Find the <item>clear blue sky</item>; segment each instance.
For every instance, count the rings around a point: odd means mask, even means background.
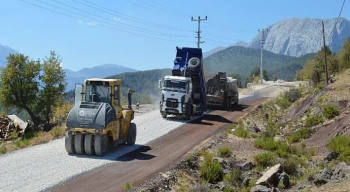
[[[0,44],[8,46],[35,59],[47,56],[50,50],[55,50],[63,59],[63,67],[73,70],[78,70],[82,68],[108,63],[118,64],[140,70],[159,68],[168,68],[172,67],[176,46],[187,46],[196,47],[195,30],[197,30],[197,22],[191,21],[191,16],[198,17],[208,16],[208,20],[201,23],[203,40],[207,42],[201,45],[203,51],[207,51],[218,46],[226,46],[241,40],[249,42],[258,33],[258,29],[266,27],[281,20],[295,17],[300,18],[336,18],[339,13],[343,0],[240,0],[111,0],[91,0],[87,1],[81,0],[23,0],[61,13],[73,16],[74,18],[69,17],[25,3],[19,0],[0,0]],[[350,2],[345,2],[341,16],[350,19]],[[92,8],[89,2],[96,4],[101,8]],[[158,39],[142,36],[143,35],[150,36]],[[173,40],[182,42],[165,41]]]

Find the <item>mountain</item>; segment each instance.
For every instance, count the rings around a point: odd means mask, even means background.
[[[237,73],[241,74],[243,76],[247,76],[255,66],[260,67],[260,63],[261,59],[260,54],[260,50],[258,49],[249,48],[237,46],[233,46],[217,52],[204,59],[204,68],[206,72],[211,75],[216,73],[220,71],[224,71],[228,74]],[[263,69],[267,71],[271,78],[274,74],[268,72],[271,71],[277,73],[282,77],[281,71],[287,71],[282,69],[282,67],[287,66],[293,65],[298,66],[304,66],[305,63],[310,56],[300,57],[296,57],[273,53],[269,51],[264,50],[263,61]],[[293,75],[297,72],[292,70],[292,71],[287,72]],[[297,67],[294,68],[297,69]]]
[[[10,47],[6,46],[0,45],[0,66],[4,66],[6,63],[7,57],[10,53],[14,53],[18,52],[16,51]]]
[[[239,46],[246,47],[250,44],[248,43],[243,41],[239,41],[234,44],[232,45],[235,46]]]
[[[328,45],[333,52],[339,52],[345,40],[350,37],[350,21],[344,18],[339,18],[337,23],[337,18],[329,19],[319,19],[305,18],[301,19],[297,18],[292,18],[280,21],[267,27],[268,30],[265,34],[265,42],[264,49],[274,53],[292,56],[300,56],[309,53],[314,53],[320,50],[323,45],[322,30],[322,21],[324,21],[326,45]],[[246,47],[260,49],[261,45],[261,35],[258,33]],[[331,32],[334,27],[333,34]]]
[[[218,46],[220,47],[217,47],[208,51],[203,53],[203,58],[205,58],[211,55],[212,54],[222,50],[226,48],[227,47]]]
[[[82,83],[86,78],[90,78],[94,77],[99,78],[104,78],[104,77],[122,73],[129,72],[136,72],[137,70],[119,65],[113,64],[102,64],[104,65],[99,65],[94,67],[88,68],[84,68],[78,71],[73,71],[68,69],[64,69],[64,70],[66,74],[66,79],[68,84],[67,86],[67,90],[69,90],[74,89],[75,85],[75,83]]]

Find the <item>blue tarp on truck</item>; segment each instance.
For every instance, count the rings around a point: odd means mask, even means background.
[[[177,51],[176,52],[176,57],[174,62],[174,66],[172,71],[172,75],[175,76],[183,76],[190,77],[192,80],[193,100],[194,100],[196,104],[201,103],[202,107],[202,110],[205,111],[206,109],[206,87],[204,74],[203,67],[203,55],[202,50],[201,48],[197,48],[181,47],[183,48],[176,47]],[[198,58],[200,61],[198,65],[189,65],[189,61],[194,57]]]

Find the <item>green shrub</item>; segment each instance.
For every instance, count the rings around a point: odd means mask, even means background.
[[[340,154],[340,160],[345,161],[349,163],[350,163],[350,137],[348,136],[342,135],[332,138],[331,140],[327,145],[328,148],[332,151],[334,151]]]
[[[296,174],[298,169],[299,164],[300,166],[300,161],[297,157],[293,155],[293,156],[288,157],[290,158],[285,159],[283,163],[282,162],[283,171],[291,175]]]
[[[301,90],[296,88],[293,88],[288,91],[284,92],[284,96],[288,101],[292,103],[296,101],[301,98]]]
[[[308,127],[312,127],[323,123],[324,121],[323,117],[321,116],[314,116],[306,118],[305,122],[305,126]]]
[[[0,154],[5,154],[7,151],[7,149],[5,145],[1,145],[0,148]]]
[[[204,152],[203,155],[204,156],[204,160],[203,164],[200,168],[199,173],[200,171],[200,177],[206,181],[207,182],[212,183],[222,178],[223,171],[222,168],[221,164],[213,159],[213,154],[212,154],[208,152]]]
[[[266,152],[264,153],[258,154],[254,156],[254,160],[255,160],[257,164],[265,168],[269,166],[271,166],[275,164],[276,159],[276,155],[274,153],[270,152]]]
[[[128,182],[129,183],[125,183],[124,186],[124,188],[126,191],[131,189],[132,188],[132,184]]]
[[[337,107],[336,106],[332,104],[329,104],[325,106],[323,110],[323,114],[326,118],[331,119],[338,115],[339,115],[339,111]]]
[[[57,126],[53,128],[50,132],[51,134],[54,138],[64,135],[65,131],[65,129],[63,127]]]
[[[224,147],[220,147],[218,150],[218,152],[219,156],[224,157],[228,157],[232,155],[232,151],[230,147],[228,146],[222,146]]]
[[[291,104],[288,100],[287,98],[280,96],[278,98],[277,96],[276,103],[277,105],[283,109],[286,109],[291,106]]]
[[[323,82],[319,82],[317,85],[317,90],[319,90],[323,89],[324,85],[324,83]]]
[[[313,132],[312,129],[308,128],[301,128],[299,129],[293,133],[290,134],[287,138],[290,143],[293,143],[298,142],[302,139],[306,139],[310,137]]]
[[[249,138],[250,136],[249,131],[247,130],[243,127],[236,127],[234,132],[232,133],[235,135],[242,138]]]
[[[225,174],[224,179],[223,177],[223,181],[227,184],[231,185],[232,186],[236,186],[240,181],[240,173],[238,169],[234,169],[231,173]]]

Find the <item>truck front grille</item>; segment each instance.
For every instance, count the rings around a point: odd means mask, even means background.
[[[167,99],[166,102],[166,107],[177,108],[178,107],[178,103],[177,99]]]

